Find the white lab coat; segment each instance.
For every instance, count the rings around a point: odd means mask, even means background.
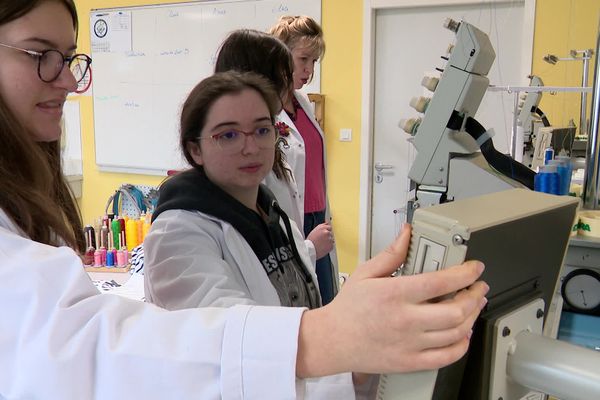
[[[246,240],[232,225],[213,216],[196,211],[178,210],[169,210],[162,213],[154,220],[151,229],[144,242],[145,262],[145,295],[148,300],[167,309],[176,309],[213,306],[226,307],[238,304],[280,305],[280,300],[261,263]],[[314,400],[345,399],[354,399],[354,389],[351,374],[347,373],[318,379],[305,380],[306,386],[298,385],[299,397]],[[315,283],[314,261],[310,260],[306,248],[302,245],[303,236],[291,220],[295,240],[302,260],[308,268]],[[269,334],[269,338],[275,338]]]
[[[297,224],[303,223],[304,216],[303,209],[303,203],[300,209],[297,201],[298,195],[298,189],[292,177],[288,178],[293,181],[286,182],[277,178],[272,170],[265,178],[263,182],[274,194],[280,207],[288,216],[301,230],[302,237],[303,235],[303,226]],[[307,249],[312,260],[316,260],[316,250],[312,241],[308,240],[304,240]],[[292,167],[283,159],[283,164],[291,171]]]
[[[176,210],[167,210],[159,215],[153,222],[151,229],[144,242],[144,256],[145,296],[148,301],[170,310],[199,307],[229,307],[236,304],[256,304],[274,306],[281,306],[278,295],[258,258],[246,240],[232,225],[213,216],[198,211]],[[317,284],[314,264],[315,260],[311,259],[303,243],[304,239],[293,221],[290,220],[295,241],[301,259]]]
[[[286,111],[282,110],[276,118],[276,122],[282,122],[290,127],[290,133],[285,139],[288,145],[282,146],[285,156],[285,160],[290,167],[294,179],[290,182],[285,182],[276,178],[272,171],[266,178],[264,182],[274,194],[282,208],[294,222],[303,230],[304,223],[305,166],[306,156],[304,141],[300,133]],[[318,124],[308,97],[300,91],[294,91],[295,98],[309,118],[321,136],[323,144],[324,165],[326,166],[326,157],[324,133]],[[333,250],[329,253],[334,274],[334,278],[338,276],[338,263],[335,245]],[[329,203],[326,196],[325,222],[331,220]],[[339,291],[339,279],[332,279],[336,287],[335,292]],[[314,252],[314,247],[310,242],[309,249]]]
[[[296,383],[300,382],[297,397],[302,399],[303,381],[294,379],[299,325],[303,308],[266,307],[240,305],[226,309],[208,308],[169,312],[153,305],[98,292],[85,272],[80,259],[70,248],[46,246],[25,237],[0,209],[0,399],[145,399],[296,399]]]

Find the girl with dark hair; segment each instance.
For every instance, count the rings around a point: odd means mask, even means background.
[[[271,83],[278,96],[288,91],[292,84],[292,77],[293,67],[291,54],[287,48],[281,41],[266,33],[251,29],[240,29],[232,32],[220,46],[215,66],[216,73],[234,70],[241,72],[254,72],[267,78]],[[273,177],[287,183],[293,180],[288,164],[284,160],[280,142],[276,147],[275,160],[273,167]]]
[[[290,95],[290,91],[293,86],[293,65],[292,54],[283,42],[269,34],[255,30],[241,29],[231,33],[222,44],[219,51],[215,68],[215,72],[222,72],[231,70],[253,72],[263,75],[271,81],[283,102]],[[282,210],[302,229],[304,217],[303,208],[299,205],[301,197],[292,168],[288,163],[284,152],[288,152],[290,137],[281,135],[278,129],[279,139],[276,149],[273,172],[266,176],[264,183],[274,194]],[[333,248],[333,237],[330,226],[325,223],[308,232],[306,236],[305,244],[314,263],[329,253]],[[283,111],[279,110],[278,115]]]
[[[273,195],[261,182],[272,169],[277,139],[273,121],[281,106],[279,98],[267,79],[257,74],[228,71],[203,80],[189,95],[182,108],[180,143],[184,156],[193,168],[169,178],[161,187],[158,206],[153,214],[153,225],[145,241],[145,282],[147,299],[167,309],[244,304],[277,305],[316,308],[320,303],[314,268],[304,244],[302,235],[281,209]]]
[[[60,119],[65,98],[85,75],[90,57],[75,54],[77,21],[73,2],[68,0],[0,1],[0,315],[0,398],[116,399],[121,398],[142,398],[147,399],[296,398],[296,379],[334,374],[345,371],[378,372],[434,368],[460,358],[468,347],[468,335],[486,288],[478,283],[445,304],[419,304],[428,299],[472,284],[479,277],[478,263],[468,263],[454,270],[405,279],[385,278],[404,260],[410,234],[409,230],[384,254],[360,267],[331,305],[317,309],[249,306],[239,305],[228,309],[212,308],[168,312],[153,305],[98,292],[85,272],[79,255],[79,219],[72,200],[65,194],[58,158],[52,153],[60,135]],[[465,315],[460,321],[448,320],[444,330],[420,320],[422,314]],[[432,289],[426,295],[411,288],[426,283]],[[433,328],[440,334],[437,341],[429,341],[425,335]],[[339,330],[340,334],[332,342],[324,330]],[[351,343],[363,344],[350,355],[346,350]],[[403,315],[404,323],[389,316]],[[424,334],[412,331],[418,325]]]

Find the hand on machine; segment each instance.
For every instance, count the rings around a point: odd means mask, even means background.
[[[409,172],[414,196],[408,205],[407,220],[412,221],[413,231],[407,261],[398,274],[411,275],[432,272],[470,260],[480,260],[487,266],[481,278],[489,285],[488,303],[475,323],[468,353],[460,360],[445,368],[414,373],[382,376],[377,400],[414,399],[455,400],[520,399],[532,390],[554,395],[565,400],[578,398],[583,392],[600,398],[600,375],[591,372],[600,361],[599,354],[542,336],[575,216],[577,200],[566,196],[554,196],[532,191],[536,174],[526,166],[497,151],[492,144],[493,131],[484,129],[474,118],[489,84],[487,76],[496,55],[486,34],[465,21],[446,20],[445,26],[456,33],[456,43],[449,48],[447,62],[440,78],[427,76],[421,84],[433,92],[432,98],[413,98],[411,105],[424,116],[400,122],[403,129],[411,135],[418,154]],[[540,96],[531,96],[523,102],[523,120],[537,110]]]
[[[381,376],[377,400],[420,400],[425,399],[448,400],[495,400],[499,399],[518,400],[534,391],[551,394],[563,400],[600,397],[600,374],[597,370],[600,356],[597,352],[542,336],[564,256],[578,203],[576,199],[566,196],[555,196],[523,189],[512,189],[419,209],[414,214],[412,235],[407,260],[400,272],[402,276],[428,273],[460,264],[467,260],[480,260],[487,266],[481,277],[491,289],[486,295],[488,302],[474,325],[468,352],[463,358],[445,368],[414,373]]]

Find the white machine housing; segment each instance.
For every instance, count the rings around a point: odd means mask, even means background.
[[[578,200],[572,197],[551,195],[523,189],[511,189],[416,210],[413,221],[413,230],[407,261],[400,271],[401,275],[433,272],[472,259],[481,260],[487,266],[481,278],[489,284],[488,303],[475,324],[469,352],[458,362],[440,370],[382,376],[377,400],[451,399],[470,400],[498,399],[517,400],[534,390],[560,396],[563,400],[579,399],[584,387],[586,395],[600,396],[600,372],[591,370],[589,366],[600,365],[600,354],[565,343],[541,336],[543,325],[553,296],[575,218]],[[537,346],[544,350],[543,354],[533,351]],[[528,370],[527,377],[515,372]],[[569,376],[573,383],[569,383],[564,376]]]

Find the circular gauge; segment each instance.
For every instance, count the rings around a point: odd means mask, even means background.
[[[561,288],[562,296],[565,302],[573,311],[587,314],[600,315],[600,274],[590,269],[576,269],[565,276],[562,283]]]

